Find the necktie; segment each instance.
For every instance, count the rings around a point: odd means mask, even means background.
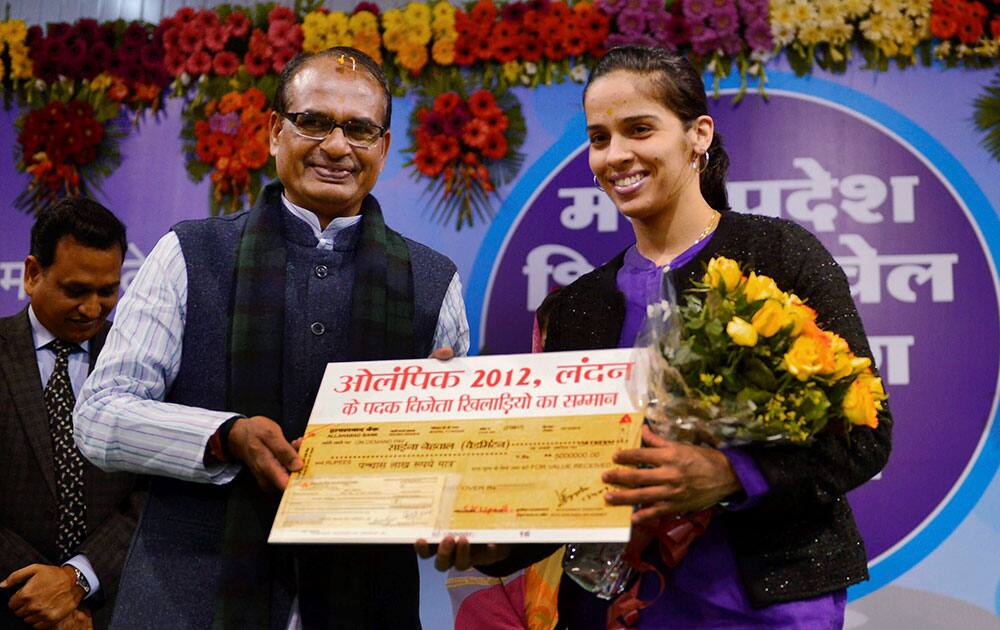
[[[78,345],[55,339],[49,346],[56,354],[55,366],[44,392],[44,399],[49,418],[50,432],[53,444],[58,504],[58,523],[57,544],[62,560],[68,559],[82,541],[86,532],[83,472],[83,460],[74,443],[73,434],[72,415],[75,399],[68,368],[68,358],[72,352],[79,349]]]

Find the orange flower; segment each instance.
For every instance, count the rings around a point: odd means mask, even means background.
[[[468,146],[480,149],[483,147],[490,132],[489,127],[485,121],[478,119],[473,119],[466,123],[463,128],[462,139]]]
[[[485,140],[482,149],[483,155],[488,158],[496,160],[504,157],[508,150],[508,144],[503,134],[496,131],[490,131]]]
[[[497,108],[496,102],[492,93],[486,89],[481,89],[472,94],[468,100],[469,110],[477,117],[483,117]]]
[[[243,108],[249,108],[255,110],[262,110],[266,103],[266,97],[262,91],[255,87],[251,87],[245,92],[243,94],[241,98],[241,104]]]
[[[233,91],[224,95],[219,102],[219,113],[226,114],[235,111],[241,107],[242,103],[242,96],[237,92]]]
[[[405,40],[401,45],[397,54],[398,62],[413,75],[417,75],[426,64],[428,60],[427,47],[411,40]]]
[[[439,156],[432,151],[418,151],[414,156],[414,162],[421,173],[426,176],[431,177],[437,177],[441,172],[445,163]]]
[[[353,43],[354,47],[369,55],[375,62],[380,64],[383,62],[381,51],[381,37],[377,31],[364,31],[354,34]]]
[[[240,148],[238,154],[240,161],[247,167],[251,169],[256,169],[262,167],[267,161],[269,157],[269,149],[267,145],[254,141],[243,144]]]

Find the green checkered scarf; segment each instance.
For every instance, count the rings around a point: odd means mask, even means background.
[[[228,348],[228,408],[247,416],[264,415],[283,425],[283,357],[286,260],[284,225],[287,215],[281,200],[281,185],[270,184],[250,213],[239,243],[232,300]],[[385,226],[378,202],[370,195],[363,199],[361,232],[357,250],[353,292],[351,358],[357,360],[408,358],[414,355],[413,287],[409,250],[402,236]],[[244,469],[233,483],[228,502],[223,547],[223,571],[213,627],[219,629],[269,627],[271,579],[291,572],[292,562],[280,549],[269,549],[265,542],[277,507],[278,497],[260,491],[249,471]]]

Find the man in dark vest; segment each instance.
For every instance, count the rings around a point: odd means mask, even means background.
[[[41,212],[32,228],[30,252],[24,263],[24,287],[31,303],[17,315],[0,318],[0,628],[58,627],[71,628],[106,628],[121,569],[140,512],[142,497],[131,474],[105,473],[84,460],[74,444],[71,414],[75,400],[108,334],[107,317],[116,304],[126,244],[125,227],[108,209],[90,199],[68,198]]]
[[[86,456],[104,469],[154,473],[149,500],[127,560],[113,623],[114,628],[419,628],[417,563],[412,547],[400,545],[272,546],[265,543],[280,493],[292,472],[302,466],[292,442],[302,435],[326,364],[335,361],[423,358],[445,347],[464,354],[468,346],[468,329],[455,266],[447,258],[386,228],[378,201],[370,194],[384,164],[390,145],[391,99],[382,69],[365,54],[350,48],[337,48],[291,60],[280,75],[270,122],[270,146],[280,182],[266,187],[252,210],[230,217],[181,222],[156,245],[124,297],[107,348],[76,409],[77,442]]]

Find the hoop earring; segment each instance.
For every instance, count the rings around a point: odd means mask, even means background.
[[[708,167],[710,159],[709,153],[707,150],[704,154],[698,155],[692,160],[691,164],[691,168],[699,174],[703,173]],[[702,156],[704,159],[704,163],[700,164]]]
[[[600,184],[596,175],[595,173],[593,177],[594,186],[599,190],[603,192],[605,192],[603,188]]]

